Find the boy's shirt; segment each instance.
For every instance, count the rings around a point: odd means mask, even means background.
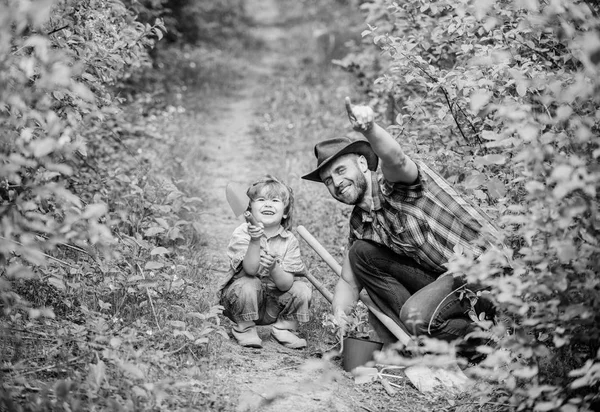
[[[277,233],[268,239],[264,236],[260,238],[261,250],[264,250],[277,257],[279,263],[284,271],[291,273],[298,276],[304,276],[306,272],[306,268],[301,258],[299,243],[297,239],[291,231],[280,227]],[[248,232],[248,223],[243,223],[234,230],[228,246],[227,253],[230,263],[228,272],[219,289],[220,292],[233,278],[238,278],[245,275],[243,268],[243,260],[249,245],[250,240],[250,236]],[[274,285],[269,275],[267,268],[261,267],[256,276],[262,278],[263,282],[270,283]]]

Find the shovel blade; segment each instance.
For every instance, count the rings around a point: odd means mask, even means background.
[[[249,198],[246,194],[246,189],[243,185],[230,182],[226,187],[226,198],[236,218],[240,216],[247,210],[249,202]]]

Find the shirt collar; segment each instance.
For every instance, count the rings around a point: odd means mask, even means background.
[[[283,227],[284,226],[280,226],[278,230],[273,236],[269,237],[269,239],[272,238],[279,236],[283,237],[281,238],[286,238],[290,236],[291,232]]]

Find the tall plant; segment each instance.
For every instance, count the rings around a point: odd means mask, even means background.
[[[501,347],[480,364],[478,372],[502,386],[500,398],[519,409],[572,411],[585,408],[598,399],[600,376],[600,278],[599,212],[600,166],[599,108],[600,94],[600,23],[598,5],[583,1],[556,1],[519,0],[488,1],[410,0],[399,2],[377,0],[364,4],[369,28],[362,34],[373,36],[382,69],[366,65],[375,51],[367,50],[355,58],[376,84],[369,93],[382,108],[392,95],[399,112],[395,126],[398,136],[412,153],[437,164],[444,174],[496,218],[502,226],[513,256],[495,248],[476,261],[459,253],[450,265],[450,271],[466,273],[469,280],[491,287],[493,299],[510,322],[508,335],[500,342]]]
[[[70,244],[86,247],[110,243],[111,231],[102,219],[107,211],[106,203],[93,198],[84,200],[70,189],[69,179],[76,171],[76,159],[87,156],[85,132],[115,111],[116,97],[112,87],[129,73],[147,62],[147,50],[161,34],[161,22],[154,26],[136,23],[132,14],[119,2],[77,1],[65,0],[64,1],[9,1],[0,6],[0,131],[1,135],[0,192],[0,259],[3,268],[0,288],[6,311],[10,311],[11,302],[16,302],[9,292],[7,278],[30,278],[41,272],[48,281],[61,290],[65,287],[64,273],[45,270],[46,264],[57,245]]]

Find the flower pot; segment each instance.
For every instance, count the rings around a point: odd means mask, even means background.
[[[343,343],[342,362],[342,366],[345,371],[351,371],[356,367],[365,365],[368,362],[374,359],[374,352],[382,349],[383,343],[360,338],[346,337]]]

